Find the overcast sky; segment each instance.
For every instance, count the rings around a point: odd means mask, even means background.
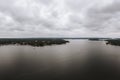
[[[120,0],[0,0],[0,37],[120,37]]]

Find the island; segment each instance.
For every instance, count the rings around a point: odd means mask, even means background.
[[[100,39],[98,38],[90,38],[87,40],[94,41],[100,41]]]
[[[24,45],[37,46],[43,46],[47,45],[60,44],[65,44],[69,42],[69,41],[63,39],[49,38],[2,38],[4,39],[0,39],[0,45]]]

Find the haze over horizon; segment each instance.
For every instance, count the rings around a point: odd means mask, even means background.
[[[40,37],[110,37],[115,38],[113,37],[119,38],[120,36],[120,0],[0,0],[0,38],[13,38]]]

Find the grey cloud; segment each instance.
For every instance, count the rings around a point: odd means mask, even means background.
[[[80,18],[79,15],[71,15],[69,18],[70,22],[72,22],[78,24],[82,24],[81,16]]]
[[[17,27],[15,28],[11,28],[8,30],[13,31],[24,31],[24,29]]]
[[[79,36],[103,36],[102,34],[107,34],[105,35],[104,36],[112,36],[117,33],[116,37],[117,35],[118,37],[120,26],[119,28],[120,22],[119,24],[120,16],[120,1],[106,0],[81,0],[0,0],[0,33],[1,33],[0,37],[3,37],[4,34],[7,37],[13,35],[15,38],[15,36],[28,37],[38,37],[45,36],[52,37],[72,36],[70,37]],[[110,3],[109,1],[114,1]],[[108,29],[109,27],[109,31]]]
[[[52,0],[36,0],[39,2],[47,5],[52,3],[54,1]]]
[[[115,1],[103,9],[101,11],[105,13],[106,13],[110,14],[108,13],[112,14],[115,13],[120,12],[120,1],[117,0]]]
[[[88,18],[87,23],[85,21],[84,26],[88,28],[93,29],[93,31],[98,31],[98,33],[100,29],[101,31],[104,30],[105,27],[109,28],[109,26],[105,24],[109,22],[107,21],[113,20],[111,19],[116,18],[115,15],[120,14],[117,12],[120,12],[120,8],[119,7],[120,3],[116,2],[114,2],[112,3],[100,8],[94,7],[89,8],[89,9],[86,14],[87,14],[87,20]],[[114,24],[108,23],[110,24],[115,28],[119,27],[114,25],[112,25]],[[115,23],[117,22],[112,21]]]

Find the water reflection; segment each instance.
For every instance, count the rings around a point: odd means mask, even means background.
[[[77,80],[81,79],[82,80],[89,79],[96,80],[107,79],[111,80],[111,79],[115,80],[120,78],[119,75],[120,77],[120,47],[118,47],[107,45],[102,41],[91,41],[75,40],[71,40],[69,44],[63,45],[48,46],[42,47],[21,46],[14,46],[10,45],[8,46],[4,46],[0,47],[0,80]]]

